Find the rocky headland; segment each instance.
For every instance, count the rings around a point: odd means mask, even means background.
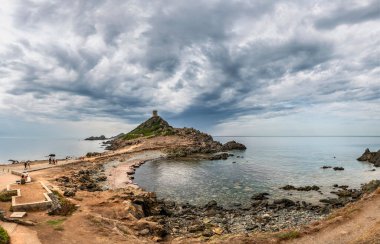
[[[174,145],[166,145],[162,150],[166,153],[168,158],[175,158],[190,157],[194,159],[198,158],[201,159],[209,159],[213,160],[220,159],[224,159],[233,154],[228,154],[224,152],[235,150],[245,150],[246,146],[235,141],[231,141],[224,144],[214,140],[212,136],[202,132],[193,128],[173,128],[169,123],[159,116],[154,116],[149,119],[130,132],[117,137],[115,139],[105,142],[108,146],[105,148],[108,150],[116,150],[127,146],[136,145],[147,139],[161,136],[168,137],[176,137],[182,139],[183,143]],[[217,153],[219,155],[209,155]]]
[[[376,152],[372,152],[367,148],[363,154],[356,160],[361,161],[366,161],[373,164],[376,167],[380,167],[380,150]]]

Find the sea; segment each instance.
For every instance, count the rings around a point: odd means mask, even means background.
[[[213,137],[223,143],[232,140],[245,144],[248,150],[243,151],[232,151],[234,155],[226,160],[211,161],[207,160],[196,161],[174,160],[167,160],[146,163],[137,170],[135,176],[135,182],[146,190],[155,192],[159,198],[197,205],[202,205],[211,200],[216,200],[219,204],[227,207],[239,204],[248,205],[253,194],[264,192],[269,193],[271,198],[288,198],[294,200],[318,203],[321,198],[334,197],[330,192],[335,190],[333,184],[347,185],[351,188],[359,188],[361,184],[380,178],[380,168],[376,169],[373,165],[366,162],[360,162],[356,160],[368,147],[372,152],[380,149],[380,137]],[[314,191],[305,192],[295,191],[286,191],[279,188],[288,184],[296,186],[316,185],[320,187],[322,193]],[[344,171],[335,171],[331,169],[321,169],[322,166],[343,167]]]
[[[8,164],[12,162],[8,160],[16,160],[20,161],[25,160],[40,160],[47,159],[49,154],[56,154],[56,159],[65,159],[67,156],[74,157],[84,156],[87,152],[100,152],[104,151],[101,142],[103,141],[86,141],[81,138],[22,138],[0,137],[0,164]]]

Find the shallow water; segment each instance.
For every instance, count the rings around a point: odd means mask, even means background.
[[[373,172],[368,170],[375,168],[370,164],[356,161],[366,148],[377,151],[380,147],[380,137],[236,137],[214,137],[222,142],[233,140],[244,143],[248,150],[241,152],[237,151],[231,152],[235,155],[227,160],[190,162],[186,161],[171,161],[151,162],[144,165],[136,171],[135,182],[146,190],[155,191],[160,198],[168,198],[181,202],[188,202],[192,204],[204,204],[208,201],[213,199],[226,206],[231,206],[234,202],[247,203],[249,199],[254,193],[263,192],[268,192],[274,197],[284,197],[316,203],[321,198],[331,196],[332,184],[344,184],[353,187],[359,187],[361,183],[367,182],[373,179],[380,179],[380,168]],[[315,184],[321,187],[323,195],[314,191],[308,192],[286,191],[277,188],[288,184],[299,186],[311,185]],[[331,169],[320,169],[322,165],[339,166],[345,167],[345,171],[335,171]]]
[[[20,161],[23,160],[37,160],[46,159],[46,156],[52,153],[56,154],[56,158],[64,158],[67,156],[72,156],[76,157],[84,155],[88,152],[92,152],[96,151],[99,152],[104,151],[101,146],[101,141],[86,141],[82,139],[68,138],[69,139],[61,138],[0,138],[0,164],[4,164],[9,163],[8,160],[11,159]]]

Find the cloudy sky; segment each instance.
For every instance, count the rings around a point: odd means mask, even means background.
[[[104,134],[110,136],[130,129],[150,116],[151,110],[157,109],[162,116],[175,126],[193,126],[216,135],[380,135],[380,1],[316,0],[230,0],[154,1],[96,0],[86,1],[2,0],[0,8],[0,136],[80,136]]]

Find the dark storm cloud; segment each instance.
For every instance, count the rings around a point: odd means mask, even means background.
[[[13,38],[2,44],[6,52],[0,52],[0,82],[6,85],[7,102],[26,113],[72,119],[77,119],[84,115],[128,119],[136,122],[145,116],[146,111],[156,108],[163,114],[179,120],[184,117],[191,117],[196,120],[205,119],[211,124],[228,118],[246,115],[283,112],[288,113],[309,105],[334,101],[360,100],[365,97],[372,100],[380,98],[378,86],[372,89],[365,89],[362,83],[353,81],[360,75],[359,71],[365,69],[369,80],[376,76],[378,65],[376,42],[368,43],[375,48],[360,47],[357,43],[335,39],[322,33],[342,24],[357,24],[379,18],[379,1],[373,1],[365,6],[352,6],[348,4],[344,9],[339,9],[344,1],[329,5],[318,14],[307,14],[314,5],[314,1],[201,1],[156,1],[152,2],[132,1],[48,1],[44,2],[22,1],[11,11],[12,27],[17,34],[5,33]],[[346,52],[346,48],[351,51],[354,45],[359,53],[356,67],[350,67],[350,59],[357,56]],[[28,111],[24,111],[24,103],[28,103]]]
[[[380,0],[375,0],[364,6],[354,7],[355,8],[350,7],[349,2],[344,1],[342,5],[338,5],[336,9],[329,14],[329,15],[318,19],[315,24],[317,28],[324,29],[331,29],[337,26],[346,24],[348,25],[353,24],[379,19],[380,17]]]

